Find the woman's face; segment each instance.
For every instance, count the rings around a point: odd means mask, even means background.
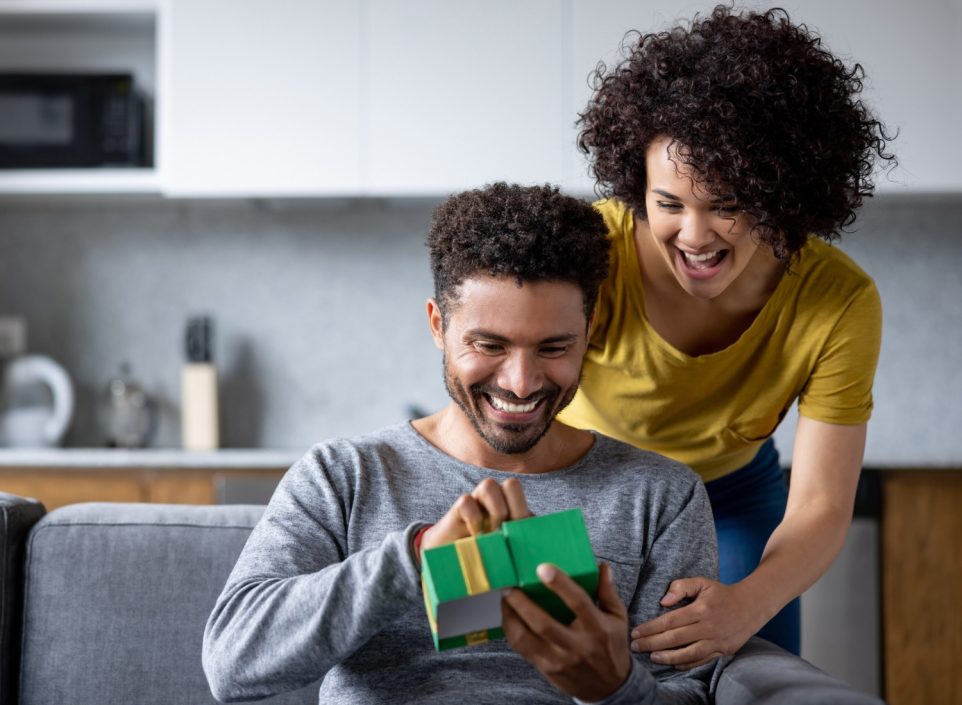
[[[652,142],[647,153],[647,178],[646,205],[651,241],[682,288],[690,295],[711,300],[726,290],[744,271],[760,247],[750,233],[754,220],[740,210],[733,195],[708,193],[691,179],[690,170],[677,155],[678,146],[672,144],[670,138],[662,137]]]

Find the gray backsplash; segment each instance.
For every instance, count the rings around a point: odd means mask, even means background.
[[[29,351],[49,354],[67,366],[78,390],[78,412],[68,440],[71,446],[96,446],[102,442],[96,416],[98,395],[122,362],[128,360],[141,383],[161,401],[163,411],[155,446],[179,445],[179,386],[185,318],[206,311],[216,319],[215,357],[221,377],[222,445],[302,448],[329,436],[361,433],[406,417],[411,404],[432,411],[445,402],[439,355],[429,337],[423,303],[432,292],[424,236],[436,200],[244,201],[172,201],[145,199],[31,199],[0,202],[0,239],[4,252],[0,292],[0,314],[27,317]],[[868,202],[856,227],[842,244],[878,282],[885,309],[885,331],[866,463],[883,465],[962,464],[962,435],[958,431],[962,393],[962,201],[961,197],[883,196]],[[783,450],[792,442],[790,421],[777,434]]]

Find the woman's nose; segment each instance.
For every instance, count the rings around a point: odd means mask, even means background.
[[[711,225],[710,218],[704,214],[696,212],[690,212],[685,218],[677,236],[678,242],[693,250],[698,250],[712,243],[715,239],[716,235]]]

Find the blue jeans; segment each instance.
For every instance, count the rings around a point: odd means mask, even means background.
[[[737,583],[756,568],[768,539],[783,517],[787,502],[787,485],[779,463],[779,456],[772,439],[768,439],[761,447],[755,458],[747,465],[730,474],[705,484],[713,511],[719,547],[720,571],[721,582],[727,584]],[[800,654],[800,601],[796,597],[759,631],[759,635],[796,654]]]

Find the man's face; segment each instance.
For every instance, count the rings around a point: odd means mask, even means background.
[[[478,276],[462,283],[457,301],[451,301],[446,329],[442,329],[441,315],[436,306],[431,315],[432,332],[438,345],[444,352],[444,372],[447,391],[466,416],[480,437],[493,449],[504,454],[522,453],[531,449],[548,430],[555,416],[571,401],[578,387],[581,365],[586,346],[587,323],[581,289],[576,284],[556,282],[526,283],[519,287],[515,279],[504,277]]]

